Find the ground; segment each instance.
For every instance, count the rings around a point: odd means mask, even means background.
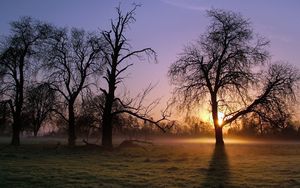
[[[300,143],[246,142],[228,142],[224,148],[215,148],[214,143],[197,140],[184,140],[157,142],[153,145],[146,145],[142,148],[124,148],[111,151],[105,151],[95,147],[80,146],[75,148],[67,148],[63,143],[57,144],[58,140],[29,139],[29,141],[23,140],[23,145],[17,148],[6,146],[7,139],[0,139],[0,187],[62,187],[67,188],[72,187],[244,187],[300,187]]]

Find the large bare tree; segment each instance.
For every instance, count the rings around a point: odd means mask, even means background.
[[[32,75],[32,71],[36,66],[38,62],[36,58],[39,54],[40,47],[48,37],[51,29],[51,25],[34,20],[29,17],[23,17],[19,20],[11,23],[11,32],[1,43],[0,55],[1,89],[2,99],[6,101],[9,104],[13,119],[12,127],[13,131],[11,145],[20,145],[20,133],[22,126],[22,118],[24,98],[24,91],[27,83]]]
[[[298,73],[296,69],[288,65],[270,65],[268,69],[263,71],[263,65],[267,65],[267,61],[269,57],[268,53],[265,49],[269,42],[262,38],[256,37],[252,30],[250,22],[239,14],[233,12],[214,9],[207,12],[212,21],[205,34],[202,35],[198,41],[187,46],[176,62],[170,67],[169,74],[172,82],[176,87],[177,96],[181,99],[182,104],[186,107],[190,106],[201,105],[205,99],[209,100],[215,132],[216,144],[224,144],[222,131],[224,126],[229,124],[236,120],[243,115],[253,112],[265,117],[266,119],[272,114],[283,115],[286,109],[289,100],[293,100],[295,85],[299,79]],[[220,112],[224,113],[224,118],[220,120]]]
[[[66,107],[55,111],[68,123],[68,143],[70,146],[74,146],[76,141],[75,128],[75,103],[80,93],[89,86],[89,78],[96,72],[100,71],[101,67],[101,40],[95,35],[91,33],[88,33],[83,30],[73,28],[70,32],[66,28],[60,29],[57,28],[53,33],[50,41],[45,51],[45,71],[49,80],[48,82],[52,85],[51,87],[58,92],[62,98],[63,106]]]
[[[158,124],[168,116],[167,109],[163,111],[161,119],[157,120],[152,120],[149,115],[149,113],[158,102],[154,102],[147,106],[143,106],[143,100],[151,90],[151,86],[144,90],[141,94],[134,98],[126,97],[117,97],[115,93],[118,85],[124,80],[124,74],[132,65],[132,58],[136,58],[140,60],[144,55],[148,58],[153,58],[156,62],[156,52],[150,48],[145,48],[137,50],[132,50],[128,39],[125,35],[125,33],[128,28],[135,20],[135,15],[138,5],[135,5],[132,9],[124,14],[118,6],[116,9],[117,13],[117,17],[115,20],[111,20],[111,30],[101,32],[108,46],[103,50],[104,58],[106,65],[106,73],[104,78],[108,87],[100,89],[104,95],[105,101],[104,106],[101,106],[102,114],[102,146],[108,148],[112,148],[112,121],[119,113],[126,113],[154,124],[163,130],[166,130]],[[120,105],[116,105],[117,102]],[[117,106],[120,108],[115,108]]]

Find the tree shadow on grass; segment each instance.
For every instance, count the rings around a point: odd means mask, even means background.
[[[230,171],[229,167],[228,158],[226,152],[225,146],[218,146],[216,145],[214,149],[210,163],[208,168],[206,177],[200,187],[218,187],[216,188],[230,187]]]

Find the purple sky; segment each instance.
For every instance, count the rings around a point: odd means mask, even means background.
[[[136,49],[146,47],[152,47],[158,54],[158,64],[147,63],[136,64],[130,71],[129,77],[126,81],[128,88],[133,94],[145,87],[150,83],[159,83],[151,96],[164,97],[164,101],[169,97],[170,89],[167,73],[170,64],[174,62],[177,56],[182,50],[184,45],[196,39],[199,35],[203,33],[209,22],[205,15],[205,10],[212,8],[220,8],[240,12],[244,16],[250,19],[253,24],[254,31],[267,38],[271,41],[270,51],[273,57],[273,61],[282,60],[296,65],[300,63],[300,53],[299,49],[300,41],[300,0],[252,0],[250,1],[238,0],[146,0],[126,1],[104,0],[5,0],[1,0],[0,5],[0,35],[6,35],[9,29],[8,23],[13,20],[17,20],[21,16],[29,16],[61,26],[78,27],[93,31],[99,29],[109,29],[109,20],[115,17],[115,8],[120,2],[125,12],[133,2],[140,3],[143,5],[137,11],[137,22],[133,24],[127,33],[132,45]]]

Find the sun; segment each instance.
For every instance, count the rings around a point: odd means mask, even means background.
[[[225,116],[224,113],[220,112],[218,112],[218,124],[220,127],[223,123],[223,120]]]
[[[210,125],[214,126],[214,122],[213,120],[212,113],[208,110],[199,110],[199,116],[201,119],[202,120],[205,122],[209,123]],[[218,126],[222,126],[224,122],[224,120],[225,114],[222,112],[218,112]]]

